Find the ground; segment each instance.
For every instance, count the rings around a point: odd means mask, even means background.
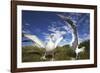
[[[48,58],[45,60],[41,59],[41,58],[44,54],[45,51],[44,48],[40,48],[32,46],[26,46],[22,47],[22,62],[36,62],[45,61],[49,61],[51,57],[49,56],[45,56]],[[58,47],[53,51],[55,52],[54,55],[54,59],[55,61],[68,60],[76,60],[76,55],[74,49],[73,51],[73,47],[72,49],[69,45],[64,45],[66,46]],[[82,42],[79,46],[80,47],[85,46],[85,48],[86,46],[85,51],[79,53],[79,57],[78,60],[82,60],[89,59],[89,48],[88,50],[89,46],[89,41],[84,41],[86,42]]]

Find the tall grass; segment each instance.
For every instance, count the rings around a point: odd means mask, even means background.
[[[22,62],[38,62],[43,61],[45,61],[43,60],[41,58],[44,54],[45,53],[45,49],[44,48],[40,48],[33,46],[23,46],[22,49]],[[72,49],[74,48],[72,48],[68,45],[64,45],[66,46],[58,47],[52,51],[54,51],[54,57],[55,61],[68,60],[75,60],[76,56],[75,51]],[[89,59],[90,55],[89,57],[90,52],[89,41],[88,39],[87,41],[85,41],[79,44],[79,47],[85,46],[85,51],[80,53],[79,54],[79,58],[77,59],[81,60],[80,59],[84,60],[85,59]],[[50,60],[48,56],[47,60],[45,60],[46,61],[49,61]]]

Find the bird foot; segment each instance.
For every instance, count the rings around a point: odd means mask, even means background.
[[[46,60],[46,57],[44,56],[40,58],[43,60]]]
[[[51,61],[54,61],[54,58],[52,58]]]
[[[75,60],[77,58],[73,58],[72,56],[71,60]]]

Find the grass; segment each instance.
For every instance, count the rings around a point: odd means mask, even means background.
[[[45,61],[49,61],[50,60],[50,56],[49,58],[48,56],[46,60],[42,60],[41,58],[44,54],[45,52],[44,48],[40,48],[32,46],[26,46],[22,47],[22,62],[36,62]],[[53,51],[55,52],[54,57],[54,58],[56,61],[67,60],[72,60],[76,58],[76,55],[74,49],[73,51],[73,47],[72,49],[69,45],[66,45],[62,47],[58,47]],[[89,45],[87,45],[89,42],[84,42],[79,45],[80,47],[85,46],[86,47],[84,52],[79,53],[79,58],[78,59],[80,60],[89,59]],[[83,44],[85,43],[86,45]]]

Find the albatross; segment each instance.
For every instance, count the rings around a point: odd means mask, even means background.
[[[63,38],[64,37],[61,37],[54,42],[53,41],[53,35],[50,35],[49,38],[48,42],[45,44],[46,43],[41,40],[35,35],[28,34],[24,34],[24,38],[25,37],[34,42],[35,44],[36,45],[40,48],[44,48],[45,49],[45,53],[44,54],[41,58],[41,59],[45,59],[46,61],[46,56],[49,55],[53,56],[52,57],[51,60],[54,60],[54,50],[61,41]]]
[[[78,41],[77,28],[74,20],[71,19],[71,17],[68,17],[61,14],[57,14],[63,21],[64,19],[65,24],[68,25],[70,25],[68,26],[72,28],[72,37],[71,46],[75,52],[76,54],[76,59],[78,59],[79,53],[84,51],[85,47],[84,46],[80,48],[78,48]]]

